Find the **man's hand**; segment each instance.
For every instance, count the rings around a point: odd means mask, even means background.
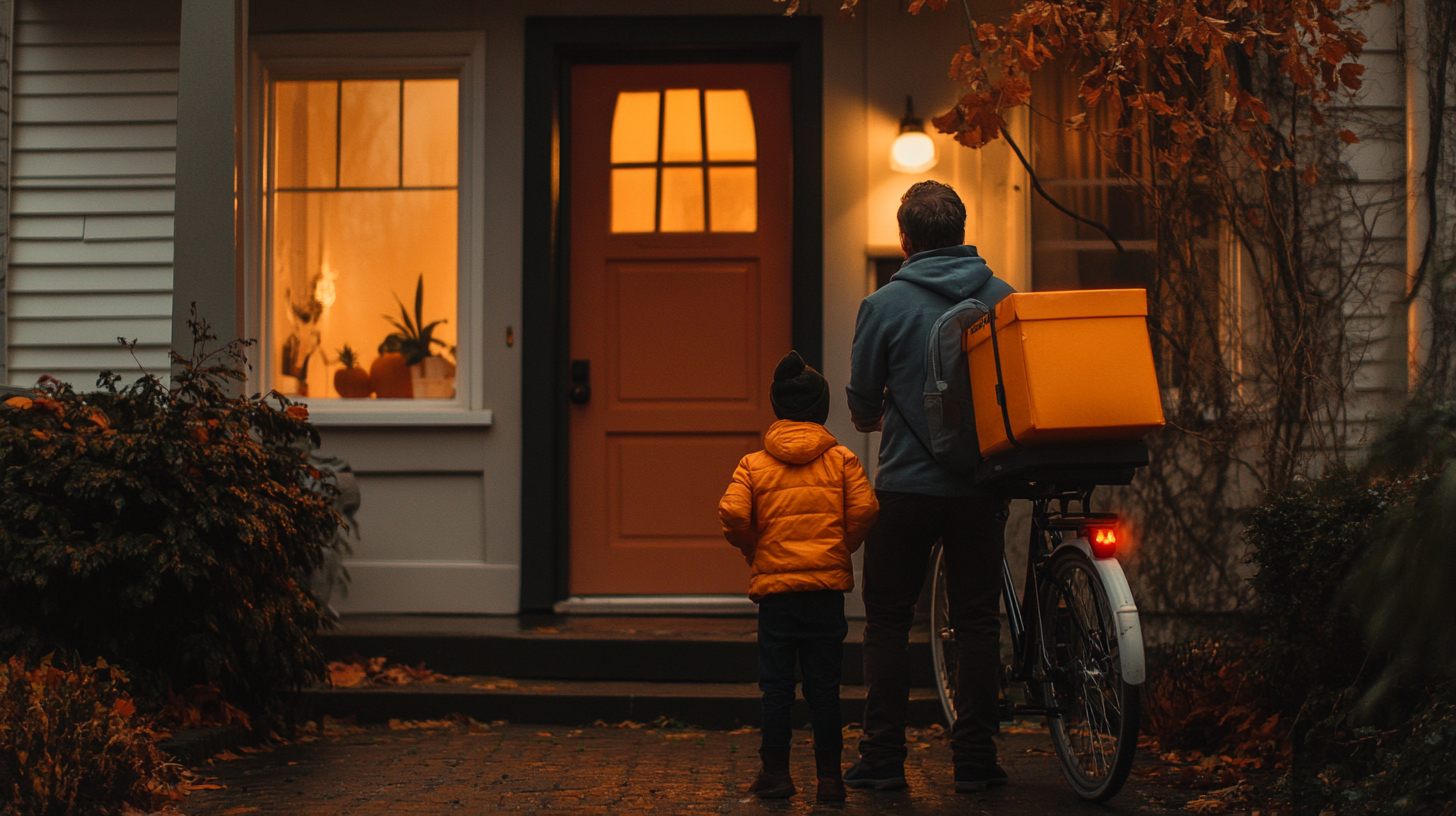
[[[878,418],[871,424],[863,424],[860,420],[856,419],[852,420],[856,429],[861,432],[866,433],[877,432],[882,431],[883,425],[883,414]]]

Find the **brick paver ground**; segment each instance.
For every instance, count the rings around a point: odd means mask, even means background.
[[[802,793],[787,802],[761,802],[742,793],[757,768],[758,733],[672,728],[589,727],[576,729],[509,724],[396,727],[337,728],[291,745],[219,759],[195,770],[225,788],[197,792],[179,808],[189,816],[234,816],[248,813],[308,816],[371,816],[389,814],[519,813],[528,814],[804,814],[990,814],[1020,816],[1091,813],[1066,787],[1045,733],[1009,733],[1000,738],[1002,762],[1012,779],[1011,785],[981,794],[953,793],[948,745],[931,733],[914,744],[907,767],[909,791],[889,793],[851,792],[848,804],[822,807],[813,802],[813,763],[807,732],[797,732],[793,771]],[[1180,808],[1194,792],[1155,785],[1136,777],[1100,814],[1165,813]],[[846,767],[853,757],[853,737],[845,748]]]

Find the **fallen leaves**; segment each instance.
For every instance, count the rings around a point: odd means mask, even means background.
[[[365,658],[359,655],[349,655],[340,660],[328,663],[327,667],[330,684],[336,688],[358,688],[374,686],[397,686],[426,683],[438,683],[459,682],[457,678],[432,671],[423,663],[413,666],[391,663],[384,657]]]

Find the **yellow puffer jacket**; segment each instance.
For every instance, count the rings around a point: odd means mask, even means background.
[[[878,502],[858,458],[817,423],[780,420],[770,427],[765,439],[766,450],[747,455],[740,462],[718,509],[726,539],[741,550],[752,569],[749,596],[755,601],[774,593],[831,589],[845,591],[853,590],[852,553],[858,549],[878,515]]]

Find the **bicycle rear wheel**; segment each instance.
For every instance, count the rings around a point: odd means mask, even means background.
[[[947,728],[953,727],[956,717],[955,693],[957,678],[957,654],[954,630],[950,622],[943,550],[937,545],[933,561],[930,619],[930,643],[935,681]]]
[[[1123,682],[1116,623],[1107,592],[1093,563],[1081,550],[1065,549],[1053,559],[1041,598],[1042,645],[1045,659],[1044,697],[1048,705],[1061,713],[1049,718],[1051,735],[1067,780],[1082,798],[1099,803],[1117,794],[1128,777],[1136,749],[1140,715],[1140,687]]]

